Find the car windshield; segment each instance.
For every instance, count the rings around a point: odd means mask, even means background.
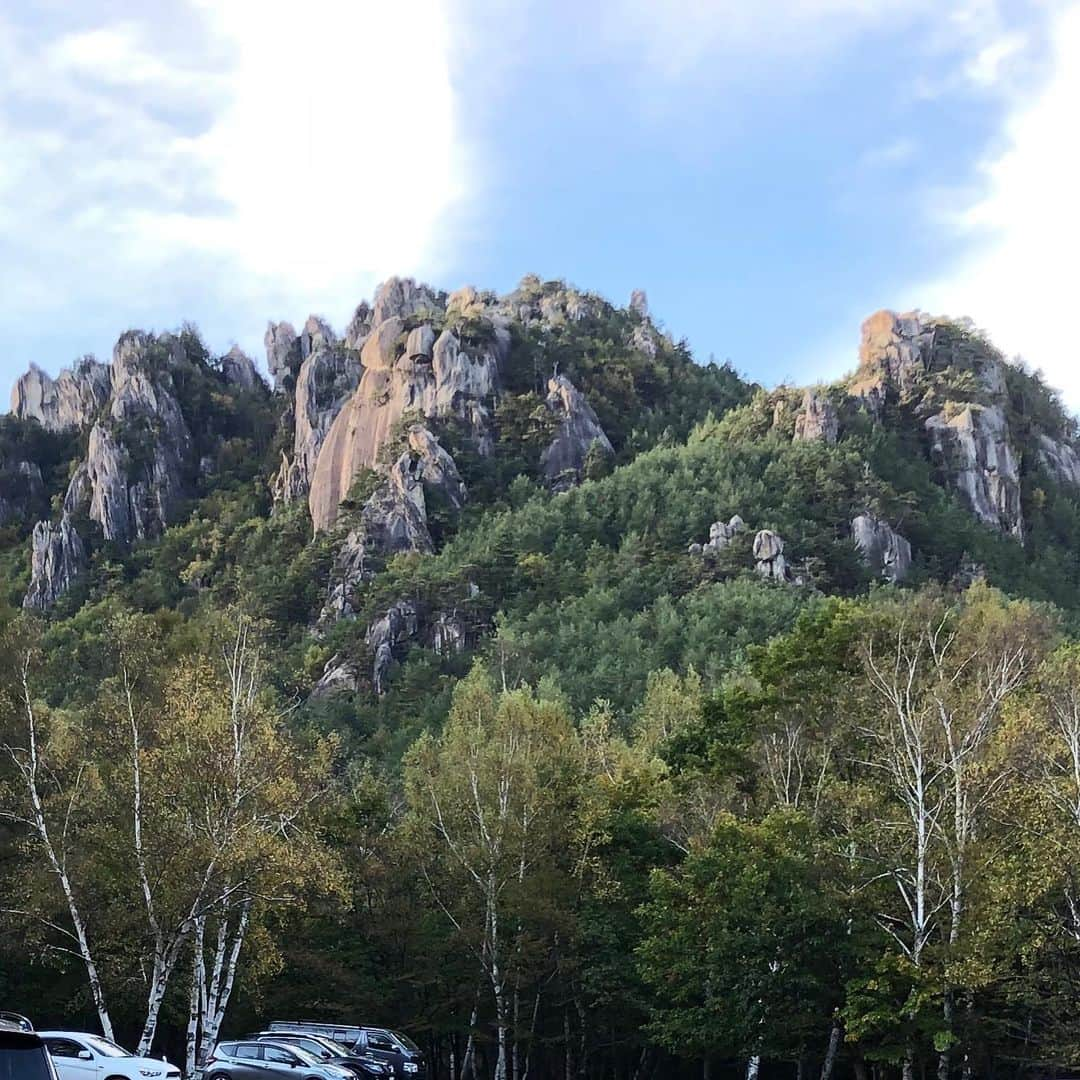
[[[23,1037],[14,1037],[0,1031],[0,1080],[52,1080],[53,1075],[50,1069],[48,1056],[41,1045]]]
[[[320,1037],[319,1041],[320,1045],[324,1046],[332,1055],[344,1057],[351,1055],[351,1050],[336,1040],[326,1037]]]
[[[114,1058],[124,1058],[135,1056],[129,1051],[107,1039],[95,1036],[82,1036],[83,1040],[96,1052],[105,1057]]]
[[[407,1036],[398,1032],[390,1032],[396,1040],[397,1040],[409,1050],[415,1052],[419,1052],[420,1048],[416,1043]]]

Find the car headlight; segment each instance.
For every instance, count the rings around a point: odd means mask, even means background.
[[[164,1070],[159,1070],[140,1068],[138,1073],[143,1077],[158,1077],[162,1075]]]
[[[416,1073],[419,1071],[419,1067],[416,1063],[410,1062],[405,1062],[403,1065],[403,1071],[407,1073]]]

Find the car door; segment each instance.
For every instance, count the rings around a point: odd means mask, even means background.
[[[395,1076],[402,1076],[402,1057],[394,1041],[387,1035],[381,1032],[368,1030],[364,1034],[364,1039],[367,1051],[370,1055],[392,1067]]]
[[[263,1051],[264,1069],[262,1074],[265,1080],[294,1080],[300,1071],[298,1067],[300,1059],[286,1048],[267,1045],[263,1045]]]
[[[237,1043],[233,1056],[235,1060],[230,1069],[235,1080],[261,1080],[264,1075],[263,1048],[259,1043],[251,1042]]]
[[[96,1080],[99,1075],[100,1063],[91,1048],[74,1039],[63,1037],[45,1037],[44,1041],[52,1058],[60,1080]]]

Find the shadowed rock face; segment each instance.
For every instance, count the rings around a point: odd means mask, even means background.
[[[295,374],[302,360],[300,349],[300,339],[292,325],[287,322],[274,323],[269,322],[264,338],[268,370],[275,390],[280,391],[284,389],[289,376]]]
[[[912,551],[910,543],[889,525],[869,512],[856,516],[852,523],[852,537],[865,564],[873,571],[892,583],[902,582],[909,573],[912,562]]]
[[[91,357],[85,357],[70,369],[63,369],[55,380],[34,365],[16,381],[11,393],[11,412],[20,418],[37,420],[46,430],[59,431],[83,428],[95,419],[107,401],[110,391],[110,369]]]
[[[228,384],[244,391],[266,390],[263,382],[252,359],[235,344],[221,360],[222,374]]]
[[[762,577],[773,580],[784,581],[788,580],[788,571],[784,553],[784,542],[778,534],[770,530],[761,530],[756,535],[753,544],[753,554],[756,572]]]
[[[309,505],[315,530],[329,529],[337,519],[338,508],[361,468],[376,468],[380,450],[408,412],[427,418],[455,417],[466,425],[482,453],[490,449],[489,406],[499,387],[499,366],[510,346],[507,331],[486,318],[477,318],[477,332],[465,340],[448,328],[435,336],[433,327],[423,323],[408,332],[402,317],[394,313],[374,327],[362,346],[363,373],[356,391],[334,420],[319,453],[311,484]]]
[[[418,612],[414,604],[402,598],[391,605],[386,614],[371,624],[366,632],[365,641],[374,654],[372,685],[375,695],[384,695],[387,689],[387,677],[394,657],[393,653],[394,647],[403,644],[416,636],[419,628]]]
[[[90,433],[87,457],[71,480],[64,509],[86,513],[101,525],[105,539],[125,543],[159,535],[184,496],[184,477],[192,452],[191,436],[174,393],[168,365],[178,357],[179,342],[168,336],[158,339],[137,330],[124,334],[115,346],[111,372],[112,392],[105,414],[95,423]]]
[[[281,466],[272,486],[275,501],[290,502],[308,492],[320,450],[333,422],[356,388],[360,380],[361,364],[354,351],[340,347],[320,335],[314,350],[302,362],[296,379],[293,454],[291,458],[284,455]]]
[[[48,610],[69,588],[86,566],[86,551],[66,512],[57,526],[43,520],[35,525],[32,536],[31,565],[31,582],[22,603],[25,609]]]
[[[603,453],[613,454],[613,448],[594,411],[586,399],[564,375],[555,375],[548,383],[547,407],[561,423],[552,443],[545,449],[541,459],[545,477],[550,485],[557,489],[564,489],[580,482],[587,453],[596,444]]]
[[[34,461],[16,460],[0,460],[0,527],[20,519],[24,520],[44,510],[45,488],[40,468]]]
[[[833,445],[837,440],[839,431],[839,420],[836,408],[826,395],[807,388],[804,394],[801,408],[795,420],[794,441],[823,441]]]

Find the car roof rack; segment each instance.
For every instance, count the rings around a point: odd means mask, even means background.
[[[24,1015],[11,1011],[0,1010],[0,1022],[17,1027],[20,1030],[27,1032],[33,1032],[34,1028],[32,1022]]]

